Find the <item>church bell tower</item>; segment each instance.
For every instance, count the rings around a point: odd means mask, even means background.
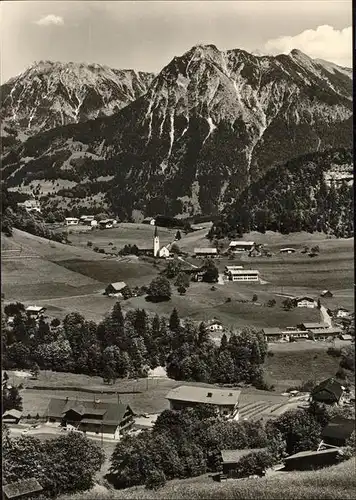
[[[153,255],[154,257],[158,257],[159,256],[159,252],[160,246],[158,233],[157,226],[155,226],[154,236],[153,241]]]

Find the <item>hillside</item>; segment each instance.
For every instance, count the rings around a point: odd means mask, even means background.
[[[356,482],[354,473],[355,467],[355,458],[345,462],[319,471],[280,473],[265,478],[257,479],[230,480],[224,483],[215,483],[208,475],[184,480],[174,480],[167,483],[164,487],[157,491],[146,490],[142,487],[131,488],[124,490],[107,490],[103,487],[97,486],[90,492],[68,496],[61,496],[59,500],[86,500],[93,493],[98,500],[115,499],[211,499],[296,499],[300,500],[355,499]]]
[[[176,57],[154,78],[145,94],[112,116],[60,127],[34,136],[4,158],[3,176],[10,187],[39,186],[40,196],[42,182],[70,182],[66,187],[60,185],[42,200],[53,209],[60,205],[75,206],[99,202],[107,205],[122,217],[130,216],[135,209],[147,215],[161,213],[172,215],[183,214],[215,214],[231,204],[253,183],[257,182],[272,168],[277,168],[293,158],[312,152],[321,152],[331,148],[350,148],[352,141],[352,86],[350,70],[312,59],[299,51],[293,50],[289,55],[269,56],[255,56],[239,49],[222,52],[212,45],[194,47],[180,57]]]
[[[149,73],[113,69],[103,65],[95,64],[64,63],[48,61],[41,61],[30,66],[26,71],[11,79],[0,87],[1,96],[2,140],[4,150],[15,144],[17,140],[23,141],[30,136],[62,125],[81,122],[101,116],[105,116],[113,114],[145,93],[154,75]]]
[[[224,236],[235,237],[237,233],[247,232],[253,230],[263,232],[269,230],[285,233],[305,231],[312,232],[317,231],[347,238],[353,236],[353,156],[351,150],[331,150],[321,153],[313,153],[293,159],[288,162],[281,167],[274,167],[261,179],[253,183],[243,191],[236,201],[225,207],[223,214],[223,221],[216,224],[209,235],[220,238]]]

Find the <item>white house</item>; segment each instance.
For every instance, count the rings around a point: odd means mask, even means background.
[[[345,308],[341,307],[339,308],[338,309],[336,315],[337,318],[343,318],[348,316],[350,312]]]
[[[259,282],[260,279],[258,270],[250,270],[240,269],[242,270],[236,269],[238,270],[233,270],[229,271],[228,276],[230,281],[237,282],[235,281],[242,282],[251,281],[255,282]]]
[[[235,253],[249,251],[251,251],[254,246],[255,246],[255,242],[251,241],[231,241],[229,245],[229,250],[230,250]]]
[[[27,315],[31,317],[35,317],[35,318],[42,314],[43,314],[46,309],[45,307],[39,306],[28,306],[26,309],[26,311]]]
[[[218,255],[218,251],[217,248],[195,248],[194,251],[195,257],[215,257]]]
[[[164,246],[160,248],[158,252],[158,256],[162,258],[168,258],[170,256],[170,252],[168,246]]]
[[[206,325],[207,330],[211,332],[223,331],[223,327],[222,322],[216,319],[211,319],[213,320],[208,321]]]
[[[241,265],[235,265],[231,266],[227,265],[228,266],[225,266],[224,274],[227,275],[228,275],[230,271],[242,270],[243,268],[243,266]]]
[[[313,298],[306,296],[302,296],[304,297],[296,297],[294,300],[295,303],[297,307],[315,308],[317,304]]]
[[[114,220],[110,219],[99,220],[99,225],[100,229],[111,228],[113,227],[113,221]]]
[[[79,219],[78,218],[68,217],[66,218],[65,219],[65,225],[78,225],[79,221]]]

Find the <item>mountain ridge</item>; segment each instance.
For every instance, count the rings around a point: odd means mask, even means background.
[[[290,55],[268,56],[255,56],[239,49],[220,51],[213,45],[196,45],[179,57],[174,57],[151,81],[145,93],[111,116],[56,128],[33,137],[5,158],[5,174],[11,186],[19,186],[22,180],[27,184],[47,179],[65,179],[77,184],[65,193],[78,202],[100,192],[102,200],[116,212],[129,217],[134,209],[147,213],[165,212],[171,215],[202,213],[217,213],[234,200],[252,182],[262,177],[272,166],[281,165],[292,158],[311,152],[340,147],[350,147],[352,142],[352,81],[348,74],[324,63],[317,62],[299,51],[292,51]],[[97,177],[111,177],[106,184],[99,184]],[[51,201],[63,203],[63,192]]]

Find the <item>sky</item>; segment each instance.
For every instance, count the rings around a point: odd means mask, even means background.
[[[342,66],[352,67],[352,0],[314,0],[206,1],[111,1],[15,1],[7,0],[0,3],[0,24],[1,78],[3,82],[23,71],[34,62],[42,60],[83,62],[104,64],[114,68],[130,68],[143,71],[159,72],[175,56],[179,56],[197,44],[214,44],[221,50],[237,48],[268,54],[289,53],[294,47],[314,58],[326,59]]]

